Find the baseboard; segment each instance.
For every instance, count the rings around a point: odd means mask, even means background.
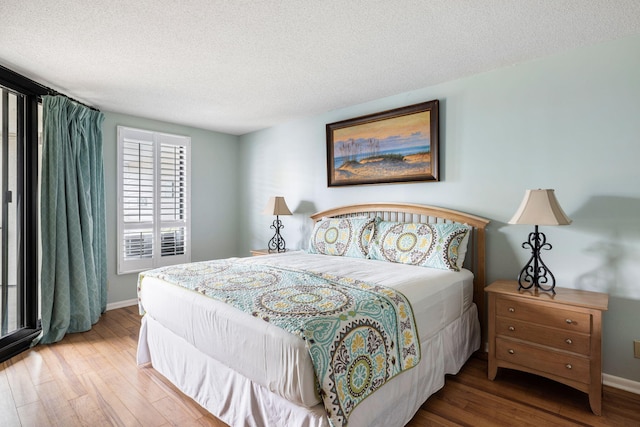
[[[121,308],[135,305],[139,304],[137,299],[131,299],[129,300],[121,301],[113,303],[108,303],[106,307],[107,311]]]
[[[636,394],[640,394],[640,382],[638,382],[623,378],[607,374],[602,374],[604,385],[623,390]]]

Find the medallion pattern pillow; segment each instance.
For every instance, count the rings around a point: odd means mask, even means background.
[[[309,253],[360,258],[367,258],[369,248],[369,244],[374,234],[376,219],[364,217],[354,217],[350,218],[324,218],[316,223],[309,242]]]
[[[375,239],[370,248],[369,258],[386,261],[455,271],[459,271],[463,261],[460,256],[464,257],[466,250],[462,250],[462,243],[466,244],[466,237],[470,230],[469,226],[461,224],[436,224],[385,222],[379,222]]]

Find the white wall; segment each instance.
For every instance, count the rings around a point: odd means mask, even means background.
[[[238,206],[238,178],[237,174],[238,154],[238,137],[194,128],[155,121],[127,115],[105,112],[105,120],[103,126],[103,135],[106,203],[107,207],[107,239],[108,303],[115,303],[136,298],[137,274],[116,275],[117,250],[116,237],[117,223],[116,219],[117,175],[117,126],[121,125],[154,131],[191,136],[192,184],[191,200],[192,220],[192,261],[197,261],[235,256],[238,252],[236,231],[239,227],[237,218]]]
[[[542,255],[562,286],[610,293],[609,311],[604,316],[604,372],[640,382],[640,359],[633,359],[632,339],[640,339],[640,262],[640,171],[638,167],[640,152],[640,37],[634,37],[498,70],[322,114],[240,137],[241,205],[241,254],[247,254],[250,248],[264,247],[272,234],[269,226],[273,218],[259,214],[271,195],[284,195],[295,216],[282,218],[288,248],[305,248],[311,225],[307,215],[318,210],[357,202],[394,201],[430,204],[466,211],[493,220],[488,231],[488,279],[515,278],[530,254],[520,247],[532,227],[506,225],[528,188],[554,188],[561,205],[574,222],[568,227],[542,227],[554,249]],[[434,99],[440,99],[441,182],[327,188],[325,124]]]

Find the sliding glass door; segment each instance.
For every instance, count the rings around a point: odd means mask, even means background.
[[[39,96],[27,87],[22,87],[14,74],[0,67],[0,272],[0,362],[29,347],[32,340],[39,333],[38,280],[39,265],[38,260],[38,176],[39,138],[41,123]]]
[[[0,152],[0,182],[2,201],[0,216],[0,332],[0,338],[14,332],[23,324],[19,302],[22,298],[22,290],[18,285],[18,249],[17,232],[18,228],[16,211],[18,204],[13,199],[14,195],[18,196],[18,167],[20,163],[17,131],[19,127],[17,114],[18,108],[22,106],[23,100],[15,94],[3,90],[0,111],[2,119],[2,148]]]

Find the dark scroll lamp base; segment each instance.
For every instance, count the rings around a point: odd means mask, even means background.
[[[555,277],[542,260],[540,256],[540,251],[553,249],[551,244],[547,243],[545,234],[538,231],[538,225],[535,225],[535,231],[529,234],[528,240],[522,244],[522,248],[531,248],[531,257],[518,276],[519,290],[524,289],[529,289],[533,288],[536,292],[539,290],[555,293]]]
[[[283,237],[281,236],[280,231],[284,227],[282,223],[279,219],[279,215],[276,215],[276,218],[270,228],[275,229],[275,233],[268,243],[268,249],[269,253],[276,252],[280,253],[286,251],[285,241]]]

